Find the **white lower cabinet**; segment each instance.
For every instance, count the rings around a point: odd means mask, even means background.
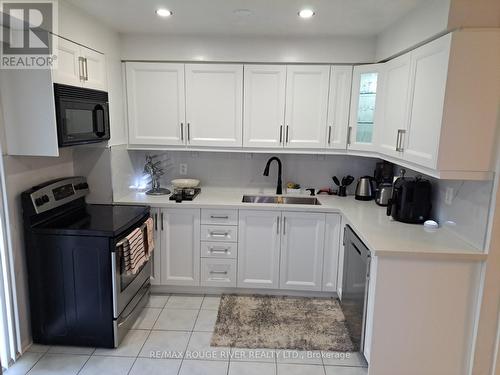
[[[341,244],[341,215],[337,214],[326,214],[325,229],[325,237],[323,263],[323,270],[322,291],[334,292],[338,291],[337,285],[338,285],[339,256]]]
[[[217,287],[234,287],[252,289],[281,289],[285,290],[337,292],[338,259],[339,255],[341,216],[337,214],[302,212],[293,212],[274,210],[227,210],[223,215],[238,218],[237,225],[222,225],[200,224],[208,222],[206,210],[177,208],[169,209],[153,208],[151,212],[155,223],[155,239],[156,247],[151,281],[153,285],[167,285]]]
[[[237,263],[235,259],[223,259],[201,258],[201,286],[226,287],[236,287],[236,273]]]
[[[237,286],[243,288],[259,288],[278,289],[279,285],[279,274],[280,242],[281,238],[280,231],[281,211],[276,211],[239,210],[239,238],[238,261],[238,277]]]
[[[317,291],[321,290],[325,227],[325,214],[321,213],[291,212],[283,212],[282,217],[282,236],[280,270],[280,289],[303,290]]]
[[[200,209],[180,209],[165,209],[161,210],[161,218],[160,223],[161,237],[161,284],[168,285],[199,286],[200,282]]]

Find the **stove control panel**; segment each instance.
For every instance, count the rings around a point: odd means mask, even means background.
[[[77,199],[83,197],[89,193],[89,186],[84,177],[70,177],[51,181],[50,181],[41,185],[33,187],[30,193],[31,200],[36,213],[41,213],[58,207]]]

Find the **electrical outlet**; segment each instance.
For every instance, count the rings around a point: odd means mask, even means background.
[[[452,204],[454,197],[454,188],[450,187],[448,187],[446,188],[445,197],[445,204],[448,205],[452,205]]]
[[[179,167],[179,174],[184,176],[187,175],[187,164],[180,164]]]

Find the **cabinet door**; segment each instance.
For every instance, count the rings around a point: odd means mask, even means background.
[[[58,38],[58,54],[57,67],[53,72],[53,81],[56,83],[77,86],[82,86],[84,75],[80,57],[80,51],[81,47],[77,44],[62,38]]]
[[[107,91],[107,75],[106,68],[105,55],[90,49],[83,47],[81,49],[81,56],[85,59],[83,63],[84,65],[84,71],[85,79],[83,82],[83,86],[87,88],[104,91]]]
[[[330,66],[287,66],[287,73],[285,125],[285,146],[292,148],[324,148],[325,144],[325,130],[327,121],[329,78]]]
[[[339,265],[340,235],[341,237],[341,216],[338,214],[326,214],[325,237],[324,252],[323,263],[323,267],[322,290],[325,291],[337,292],[337,284]]]
[[[177,285],[198,286],[200,281],[200,209],[165,209],[161,211],[162,234],[161,275],[161,283],[164,285]]]
[[[283,220],[280,271],[280,288],[283,289],[321,291],[325,227],[325,214],[317,213],[293,212],[284,212],[282,216]]]
[[[404,159],[430,168],[436,168],[446,86],[451,40],[451,33],[445,36],[414,50],[411,55],[411,85],[410,92],[411,98],[410,105],[411,111],[404,149]],[[450,134],[446,136],[454,136]]]
[[[189,145],[198,146],[236,147],[242,147],[242,113],[243,91],[243,66],[235,64],[189,64],[185,65],[186,73],[186,105],[187,137]]]
[[[238,277],[237,286],[248,288],[260,288],[277,289],[279,285],[280,240],[280,234],[281,212],[273,211],[239,210],[239,237],[238,260]]]
[[[246,147],[282,147],[283,143],[285,100],[286,74],[286,66],[274,65],[245,65],[244,70],[244,138],[243,145]]]
[[[326,147],[332,149],[346,149],[347,139],[347,133],[349,122],[349,110],[351,89],[352,77],[352,66],[332,66],[330,76],[330,85],[328,111],[328,122],[326,140]]]
[[[386,63],[385,73],[384,96],[383,106],[381,116],[384,119],[378,125],[377,130],[377,141],[380,152],[393,157],[401,157],[403,148],[403,138],[407,129],[408,117],[408,104],[409,90],[410,68],[410,52]]]
[[[126,62],[126,76],[128,111],[129,135],[129,143],[133,144],[184,145],[185,121],[184,64]]]
[[[162,236],[161,227],[161,221],[160,223],[161,215],[161,210],[158,208],[152,208],[151,213],[154,223],[154,240],[155,248],[153,254],[153,260],[151,280],[152,285],[161,285],[161,252],[162,254],[161,245],[161,234]]]
[[[353,78],[351,100],[351,110],[349,124],[348,139],[347,141],[349,149],[365,151],[370,151],[375,149],[375,129],[379,120],[380,114],[379,107],[381,106],[382,92],[383,72],[384,64],[371,64],[369,65],[355,66],[353,72]]]

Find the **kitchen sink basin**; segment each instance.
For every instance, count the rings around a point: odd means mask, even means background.
[[[242,201],[244,203],[261,203],[284,204],[289,204],[312,205],[321,205],[317,198],[311,197],[297,197],[275,196],[271,196],[249,195],[244,195]]]

